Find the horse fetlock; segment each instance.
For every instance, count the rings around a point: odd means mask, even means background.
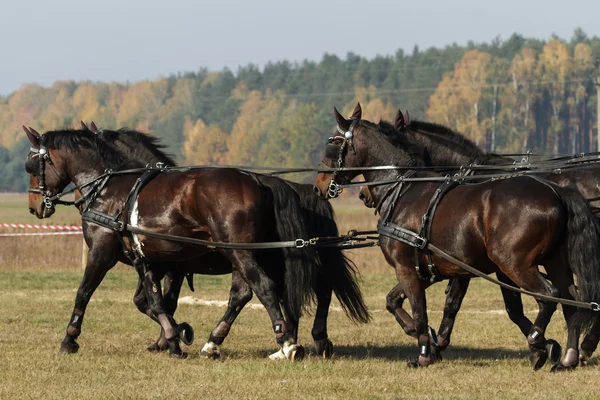
[[[291,338],[291,336],[288,332],[287,326],[284,320],[276,320],[274,324],[273,325],[273,329],[275,333],[276,337],[277,343],[281,345],[290,338]]]
[[[598,336],[591,334],[587,334],[581,344],[581,355],[587,357],[585,358],[590,358],[596,349],[600,338]]]
[[[533,327],[532,332],[528,335],[527,339],[529,346],[532,351],[545,349],[546,345],[546,339],[542,330],[537,327]]]

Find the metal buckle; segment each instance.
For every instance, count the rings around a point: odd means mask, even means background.
[[[336,198],[343,192],[343,188],[341,188],[339,184],[338,184],[332,179],[328,188],[328,194],[329,198]]]
[[[600,304],[599,304],[595,302],[591,302],[590,305],[591,306],[591,310],[596,312],[600,311]]]
[[[415,236],[415,247],[419,248],[420,249],[425,249],[427,246],[427,240],[424,238],[420,236]]]
[[[51,209],[53,207],[53,203],[51,199],[51,198],[46,195],[44,195],[43,201],[45,206],[47,209]]]

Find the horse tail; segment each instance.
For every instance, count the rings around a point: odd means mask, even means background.
[[[283,254],[285,262],[284,277],[284,302],[286,311],[290,318],[297,320],[301,317],[303,310],[314,301],[314,290],[318,268],[315,261],[316,253],[313,245],[302,248],[283,248]],[[258,175],[254,175],[262,185],[269,189],[272,195],[274,216],[277,234],[280,241],[287,241],[299,239],[310,239],[305,227],[300,203],[297,193],[293,190],[282,180],[278,178]]]
[[[578,300],[585,302],[600,302],[600,223],[590,210],[589,204],[578,191],[570,188],[560,187],[553,187],[559,195],[567,212],[567,248],[569,264],[573,273],[577,276]],[[597,317],[596,313],[588,309],[579,308],[572,321],[573,326],[588,330]]]
[[[319,278],[323,280],[322,284],[332,289],[346,315],[354,322],[366,323],[370,321],[371,316],[366,306],[358,283],[359,275],[355,264],[345,256],[339,247],[317,247],[317,253],[320,273]],[[335,237],[339,235],[333,209],[330,203],[320,198],[314,193],[313,185],[288,182],[298,194],[303,208],[304,220],[309,236],[314,237]]]

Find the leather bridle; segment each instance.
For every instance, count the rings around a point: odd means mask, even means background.
[[[46,165],[49,165],[52,170],[57,176],[57,177],[63,181],[67,180],[58,170],[52,161],[46,147],[40,144],[39,148],[31,147],[29,152],[34,153],[29,159],[38,158],[38,168],[39,170],[37,174],[33,173],[33,174],[38,176],[38,189],[29,189],[28,192],[42,195],[44,204],[47,209],[51,209],[56,204],[61,196],[59,195],[55,195],[46,188]]]
[[[341,135],[332,136],[328,140],[324,158],[330,162],[332,168],[344,168],[345,162],[345,157],[349,148],[355,155],[355,151],[353,143],[353,130],[359,121],[358,119],[353,119],[349,128],[346,132],[337,125],[336,128]],[[336,198],[344,191],[340,184],[336,182],[336,177],[340,171],[332,171],[330,183],[328,187],[327,196],[329,198]],[[342,140],[340,144],[334,143],[340,139]]]

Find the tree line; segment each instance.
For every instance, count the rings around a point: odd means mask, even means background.
[[[40,131],[79,126],[79,121],[93,121],[106,128],[128,127],[151,133],[161,138],[181,164],[225,164],[282,167],[316,166],[322,156],[323,143],[332,132],[332,106],[348,114],[360,100],[365,118],[375,121],[393,118],[398,108],[409,111],[412,117],[444,124],[463,133],[487,151],[518,152],[529,149],[545,154],[585,152],[596,148],[596,98],[593,80],[595,57],[600,56],[600,37],[591,38],[578,28],[569,41],[554,37],[549,40],[528,39],[516,33],[506,40],[496,39],[489,43],[472,43],[420,50],[416,45],[410,54],[400,50],[389,56],[378,56],[371,60],[349,52],[344,59],[326,53],[319,62],[291,63],[287,61],[271,62],[261,69],[252,64],[239,68],[235,73],[227,68],[217,72],[201,69],[195,72],[180,73],[151,81],[120,83],[57,81],[50,88],[28,83],[7,97],[0,97],[0,161],[3,171],[0,177],[0,191],[25,191],[28,183],[22,164],[28,147],[21,125],[29,125]]]

